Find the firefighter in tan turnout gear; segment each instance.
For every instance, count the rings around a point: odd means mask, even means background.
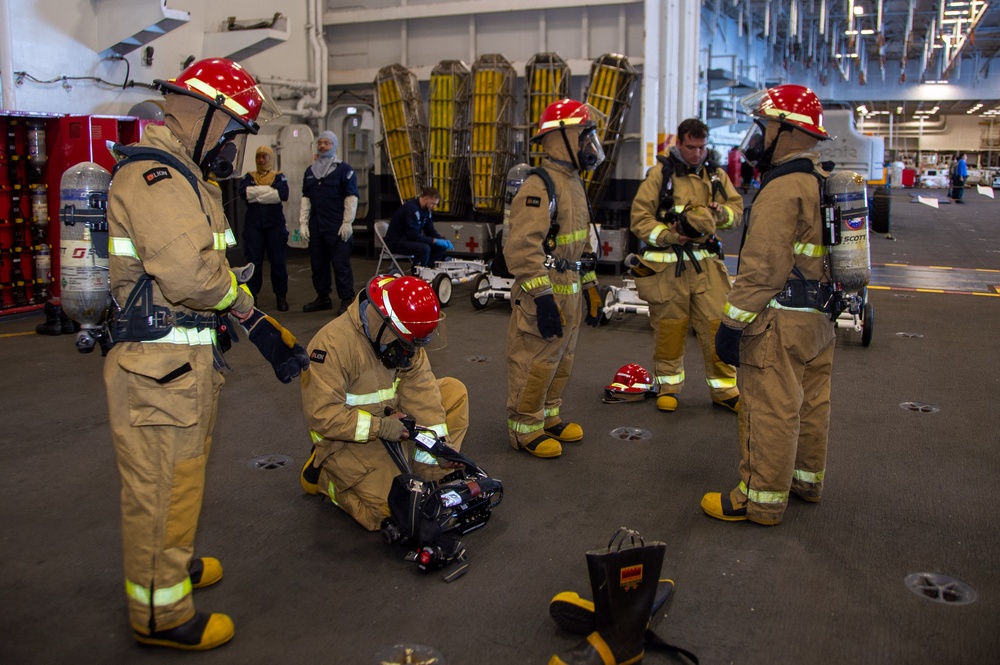
[[[309,343],[311,366],[301,377],[303,409],[314,447],[300,475],[301,484],[308,494],[324,494],[365,528],[376,531],[390,514],[387,500],[392,481],[401,472],[379,439],[394,442],[410,439],[401,419],[405,413],[419,425],[431,429],[454,449],[459,451],[469,424],[467,387],[452,377],[434,378],[425,348],[441,319],[438,299],[430,285],[417,277],[375,276],[345,313],[324,326]],[[408,442],[404,447],[414,472],[426,480],[439,480],[448,473],[448,466]]]
[[[790,491],[809,503],[821,500],[829,431],[831,374],[836,335],[830,312],[833,291],[821,221],[821,182],[828,175],[814,150],[818,141],[831,139],[823,127],[822,106],[814,93],[804,86],[785,84],[752,95],[743,101],[756,120],[741,147],[746,159],[764,172],[761,188],[752,205],[737,277],[725,307],[723,323],[716,337],[718,356],[739,367],[738,380],[741,396],[739,431],[741,454],[738,485],[729,493],[707,493],[700,504],[708,515],[726,521],[748,520],[769,526],[781,522]]]
[[[599,324],[602,302],[597,292],[596,259],[590,248],[588,199],[578,172],[593,169],[603,161],[604,153],[596,134],[597,109],[574,100],[562,99],[544,109],[533,142],[540,142],[546,154],[540,169],[531,170],[511,203],[510,232],[504,247],[504,259],[515,280],[511,288],[512,312],[507,335],[508,379],[507,420],[511,445],[538,457],[551,458],[562,454],[561,442],[579,441],[584,437],[581,425],[561,420],[562,394],[570,377],[581,319],[594,326]],[[550,205],[555,205],[555,218],[551,218]]]
[[[224,381],[222,351],[231,338],[229,313],[241,321],[284,383],[290,381],[309,360],[290,334],[253,307],[251,292],[242,289],[226,258],[226,246],[235,242],[225,216],[220,188],[208,179],[228,177],[239,164],[235,141],[278,114],[272,102],[240,65],[222,58],[197,61],[174,79],[156,82],[164,93],[165,126],[148,126],[140,143],[114,147],[121,160],[111,183],[108,203],[110,288],[119,307],[109,326],[113,343],[104,368],[112,436],[120,474],[125,582],[131,628],[139,643],[193,650],[209,649],[231,640],[235,629],[228,615],[196,612],[190,590],[216,583],[223,574],[218,559],[192,556],[218,399]]]
[[[730,280],[715,231],[732,227],[741,221],[744,203],[725,171],[708,161],[708,127],[697,118],[682,121],[677,131],[677,144],[649,170],[632,203],[631,230],[647,246],[633,270],[638,295],[648,302],[650,319],[654,334],[654,375],[658,393],[656,404],[661,411],[674,412],[685,382],[684,355],[688,329],[693,326],[703,353],[707,381],[713,402],[732,411],[738,411],[739,401],[735,368],[719,359],[714,348],[714,335],[720,324]]]

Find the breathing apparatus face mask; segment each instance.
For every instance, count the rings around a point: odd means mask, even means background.
[[[201,165],[220,180],[231,177],[235,173],[242,173],[242,164],[245,153],[246,139],[246,133],[224,135],[219,144],[206,154]]]
[[[376,337],[372,342],[373,349],[380,360],[387,369],[408,369],[412,364],[412,359],[418,348],[424,346],[430,341],[430,337],[424,338],[415,338],[412,344],[397,337],[387,344],[382,344],[382,339],[389,327],[384,321]],[[393,333],[389,332],[388,337],[395,337]]]
[[[581,132],[579,140],[579,149],[577,155],[581,169],[588,171],[592,171],[605,160],[605,153],[596,132],[596,128],[589,128]]]
[[[764,141],[764,127],[760,122],[755,120],[753,125],[747,132],[741,144],[739,149],[748,163],[756,167],[759,163],[765,152]]]

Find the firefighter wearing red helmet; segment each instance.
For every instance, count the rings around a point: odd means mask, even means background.
[[[752,95],[743,101],[755,123],[742,144],[745,157],[765,174],[751,209],[736,280],[725,304],[723,322],[716,336],[717,353],[723,360],[739,366],[738,382],[742,403],[739,422],[741,456],[738,485],[728,493],[707,493],[700,504],[708,515],[726,521],[748,520],[767,525],[780,523],[791,492],[807,502],[819,502],[823,491],[830,415],[830,385],[835,339],[830,310],[831,280],[821,218],[822,183],[832,166],[822,166],[815,148],[820,140],[831,139],[824,128],[822,106],[813,91],[798,85],[781,85]]]
[[[246,275],[226,262],[226,247],[236,243],[225,216],[220,188],[209,178],[231,175],[239,158],[237,141],[277,114],[275,105],[241,66],[225,58],[197,61],[172,80],[156,81],[165,94],[165,126],[148,126],[140,142],[130,146],[114,146],[120,160],[111,184],[108,203],[110,288],[121,309],[110,326],[113,343],[104,368],[111,431],[122,483],[122,527],[125,580],[130,622],[137,642],[183,649],[210,649],[232,639],[235,627],[227,615],[196,612],[190,590],[216,583],[223,573],[219,561],[210,557],[193,558],[194,539],[202,500],[206,465],[223,377],[223,351],[230,338],[231,314],[241,320],[282,381],[289,382],[309,360],[292,335],[256,309],[249,291],[238,288]]]
[[[419,425],[432,429],[456,450],[460,449],[469,423],[467,390],[463,383],[453,377],[435,378],[425,348],[438,328],[441,317],[439,302],[431,286],[415,276],[377,275],[345,312],[324,326],[309,343],[311,363],[301,380],[303,411],[314,447],[300,474],[301,485],[308,494],[325,496],[368,530],[378,530],[390,513],[387,501],[391,484],[400,471],[380,441],[408,441],[408,434],[400,418],[407,414]],[[424,450],[416,450],[412,442],[403,445],[415,473],[427,480],[439,480],[449,472]]]
[[[605,159],[596,131],[599,113],[595,108],[568,98],[549,104],[540,117],[538,131],[531,141],[540,143],[546,154],[540,169],[530,172],[511,203],[510,232],[504,247],[504,258],[514,281],[512,288],[512,312],[507,335],[508,381],[507,420],[510,444],[542,459],[561,455],[563,442],[580,441],[584,433],[580,424],[564,421],[561,415],[562,395],[570,376],[581,321],[597,326],[601,314],[589,229],[590,217],[587,198],[579,171],[594,169]],[[587,294],[585,318],[582,296]],[[554,204],[555,219],[550,213]]]

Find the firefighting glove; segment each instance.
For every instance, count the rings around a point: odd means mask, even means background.
[[[251,341],[271,364],[278,379],[287,384],[309,366],[309,355],[303,347],[297,343],[295,336],[271,317],[254,308],[249,317],[241,322]]]
[[[338,234],[342,242],[347,242],[353,234],[353,227],[351,222],[345,221],[341,224]]]
[[[392,442],[397,442],[401,439],[406,428],[401,419],[392,417],[385,417],[380,419],[380,426],[378,435],[381,439]]]
[[[536,309],[536,318],[539,331],[543,339],[550,339],[554,337],[562,337],[563,331],[563,325],[565,321],[557,304],[552,293],[545,293],[534,298]]]
[[[593,286],[586,289],[584,295],[585,317],[585,323],[593,327],[598,327],[601,323],[603,312],[602,301],[597,287]]]
[[[724,362],[735,367],[739,367],[739,344],[744,330],[730,327],[723,323],[719,327],[715,336],[715,342],[716,352],[719,358]]]

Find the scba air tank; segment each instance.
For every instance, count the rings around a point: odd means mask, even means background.
[[[82,325],[75,345],[82,352],[91,352],[110,303],[106,209],[111,174],[97,163],[83,161],[64,172],[60,186],[61,209],[60,282],[62,308],[67,316]]]
[[[864,179],[860,174],[850,171],[834,172],[826,181],[826,189],[827,199],[839,209],[838,217],[840,221],[840,242],[830,247],[830,265],[833,278],[844,292],[857,292],[869,283],[871,271],[869,237],[869,222],[866,184]]]
[[[532,167],[526,163],[518,163],[509,169],[506,176],[506,183],[504,197],[504,203],[502,229],[501,246],[505,243],[510,231],[510,224],[511,204]]]

